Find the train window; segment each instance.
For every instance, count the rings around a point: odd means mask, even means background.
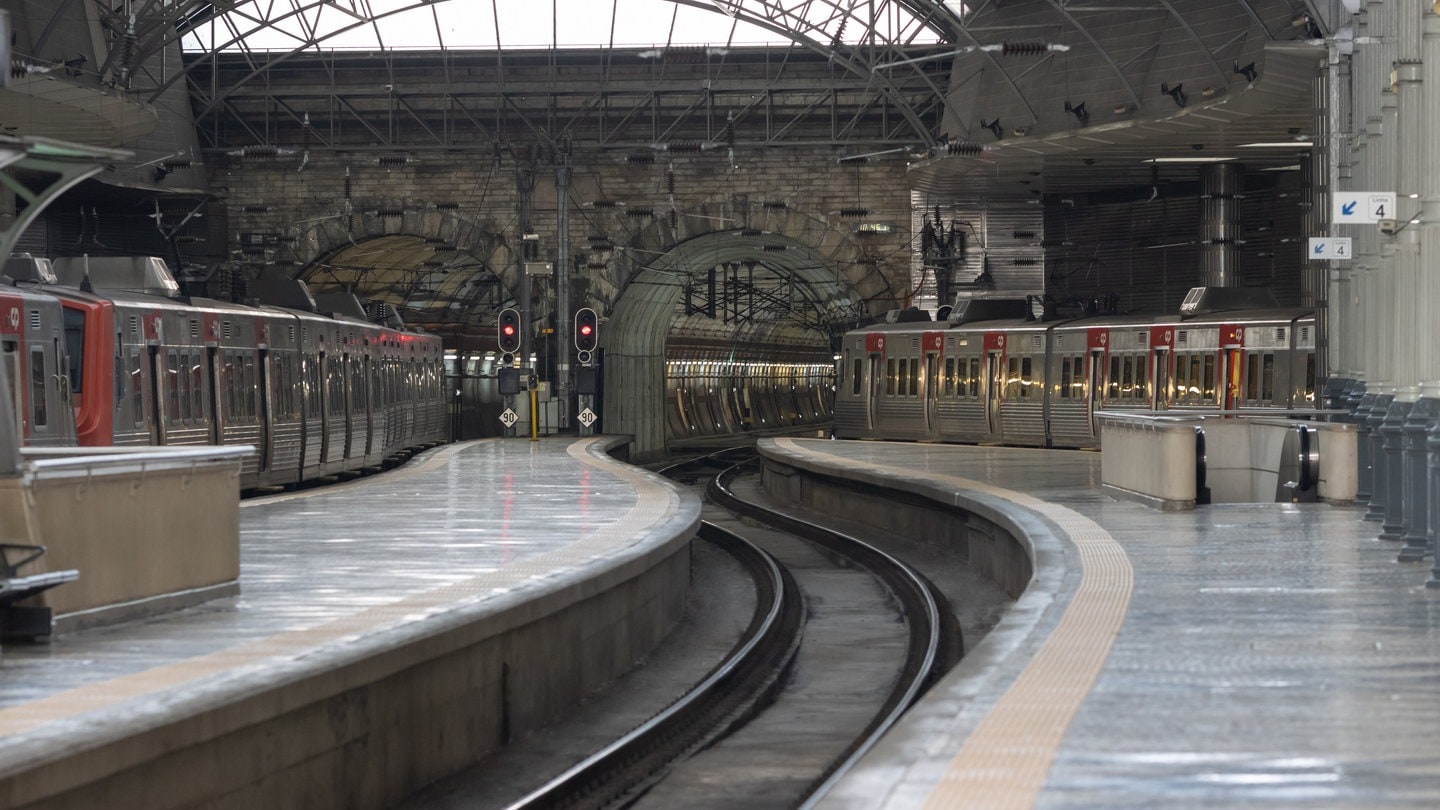
[[[1261,400],[1269,404],[1275,399],[1274,387],[1275,355],[1271,353],[1264,353],[1262,360]]]
[[[1071,358],[1067,356],[1061,358],[1060,379],[1060,389],[1059,394],[1062,399],[1070,399],[1072,393],[1071,386],[1073,380]]]
[[[223,410],[225,415],[232,420],[241,416],[239,399],[240,394],[235,352],[223,352],[221,357],[220,376],[219,384],[222,395],[217,397],[218,401],[223,402]]]
[[[168,394],[169,407],[166,420],[171,423],[178,419],[180,410],[178,356],[172,352],[166,352],[166,373],[163,383]]]
[[[357,358],[354,363],[358,370],[353,372],[353,379],[356,383],[352,386],[353,410],[360,412],[368,411],[368,402],[365,370],[365,360]]]
[[[318,358],[309,358],[305,364],[306,390],[306,404],[305,411],[308,418],[317,420],[321,414],[321,395],[322,391],[320,373],[320,364]]]
[[[956,380],[956,362],[955,358],[946,358],[944,366],[944,376],[942,388],[942,394],[947,397],[954,397]]]
[[[1019,390],[1020,397],[1027,399],[1031,397],[1031,389],[1033,381],[1032,375],[1033,369],[1033,361],[1031,357],[1028,356],[1021,358],[1020,387]]]
[[[30,352],[31,404],[32,428],[40,428],[48,425],[48,412],[46,390],[47,371],[46,366],[46,354],[43,347],[33,347]]]
[[[195,355],[190,367],[192,404],[191,409],[194,418],[202,422],[205,420],[204,369],[202,361],[202,355]]]
[[[862,374],[863,370],[862,359],[857,357],[853,359],[850,375],[851,375],[851,394],[854,396],[860,396],[862,389]]]
[[[1211,403],[1215,402],[1217,381],[1216,376],[1216,358],[1212,355],[1206,355],[1204,358],[1203,395],[1206,402]]]
[[[1111,400],[1118,399],[1120,395],[1120,358],[1117,354],[1110,357],[1108,377],[1106,383],[1106,399]]]
[[[1244,397],[1247,402],[1254,402],[1259,399],[1260,371],[1260,354],[1252,353],[1246,356],[1245,381],[1245,390]]]
[[[188,422],[193,417],[199,415],[194,413],[192,406],[194,401],[193,392],[193,378],[191,374],[192,358],[190,354],[181,354],[179,358],[179,374],[181,405],[181,414],[184,420]]]
[[[144,397],[142,379],[142,363],[138,349],[131,348],[128,361],[131,395],[131,407],[135,427],[145,424]]]
[[[1190,404],[1201,404],[1204,400],[1202,368],[1202,359],[1197,355],[1191,355],[1186,358],[1188,370],[1187,375],[1186,402]]]
[[[1121,397],[1127,399],[1135,398],[1136,395],[1133,376],[1134,360],[1133,356],[1127,355],[1122,358],[1121,369]]]
[[[979,398],[980,370],[980,361],[978,357],[972,357],[969,361],[969,372],[967,377],[968,383],[968,393],[971,398]]]
[[[273,361],[273,372],[271,376],[271,384],[275,389],[274,405],[278,415],[282,418],[289,418],[293,416],[290,408],[291,384],[286,363],[282,357],[276,356]]]
[[[1135,398],[1144,401],[1149,401],[1151,397],[1148,376],[1148,363],[1147,358],[1143,356],[1135,357]]]
[[[893,396],[896,394],[897,382],[897,360],[894,358],[886,358],[886,381],[885,392],[887,396]]]
[[[179,401],[179,409],[177,413],[171,415],[187,423],[191,417],[191,381],[189,373],[190,359],[189,354],[179,354],[174,356],[175,364],[175,371],[170,380],[175,383],[175,395]]]
[[[1313,403],[1315,399],[1316,377],[1316,359],[1314,353],[1309,353],[1306,357],[1305,382],[1304,389],[1302,393],[1304,399],[1308,402]]]
[[[912,358],[909,363],[908,374],[908,395],[912,397],[918,396],[918,386],[920,370],[920,360],[917,358]]]
[[[1008,357],[1008,372],[1006,375],[1006,383],[1003,392],[1003,397],[1007,399],[1018,399],[1019,395],[1020,382],[1019,369],[1019,358],[1015,356]]]
[[[236,357],[236,384],[238,388],[238,413],[248,420],[252,420],[255,416],[256,392],[256,363],[254,358],[247,356],[242,353]]]
[[[65,337],[64,341],[68,367],[70,390],[73,395],[82,392],[84,352],[84,334],[86,319],[86,312],[65,307],[62,311]]]

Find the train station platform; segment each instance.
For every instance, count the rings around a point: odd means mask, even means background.
[[[1440,592],[1424,588],[1431,564],[1398,564],[1399,545],[1377,540],[1378,524],[1362,520],[1363,509],[1326,505],[1228,504],[1167,513],[1102,495],[1098,453],[918,444],[779,439],[762,443],[768,482],[796,492],[859,484],[908,493],[888,507],[858,504],[874,520],[898,527],[909,521],[900,511],[940,507],[948,526],[971,530],[972,551],[1002,528],[1034,564],[1028,585],[997,627],[818,805],[825,808],[1437,807],[1440,795]],[[832,502],[859,502],[851,493]]]
[[[0,807],[386,807],[560,713],[644,656],[684,611],[690,540],[699,523],[699,499],[605,455],[617,439],[487,440],[439,447],[386,474],[326,488],[246,501],[241,506],[241,595],[151,620],[61,635],[50,646],[6,646],[0,656]]]

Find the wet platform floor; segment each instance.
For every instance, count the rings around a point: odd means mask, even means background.
[[[1398,544],[1378,540],[1379,523],[1363,521],[1361,508],[1324,505],[1234,504],[1167,513],[1112,499],[1099,490],[1099,453],[870,442],[778,440],[779,455],[845,473],[982,493],[1023,510],[1042,508],[1042,520],[1083,536],[1041,550],[1062,567],[1020,602],[1016,626],[995,635],[977,657],[986,671],[954,673],[822,806],[844,807],[1414,807],[1440,807],[1440,591],[1425,589],[1432,563],[1397,564]],[[1069,714],[1036,707],[1058,696]],[[1096,662],[1092,681],[1083,677],[1088,657]],[[984,753],[966,745],[984,735]],[[1082,569],[1101,579],[1087,587]]]

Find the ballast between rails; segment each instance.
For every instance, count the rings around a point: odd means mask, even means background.
[[[1314,408],[1316,387],[1315,315],[1306,309],[1276,309],[1220,311],[1190,318],[1130,316],[1043,321],[1017,319],[880,325],[851,331],[842,338],[836,386],[834,432],[840,438],[942,441],[1064,448],[1099,448],[1099,411],[1165,411],[1179,414],[1290,411]]]

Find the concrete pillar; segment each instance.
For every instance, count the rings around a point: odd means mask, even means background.
[[[1428,434],[1429,467],[1428,484],[1428,501],[1430,512],[1428,522],[1429,530],[1432,537],[1440,530],[1440,421],[1432,421]],[[1429,589],[1440,589],[1440,546],[1435,546],[1432,541],[1431,551],[1435,562],[1425,586]],[[1440,391],[1431,386],[1425,393],[1425,398],[1434,398],[1440,395]]]
[[[1384,470],[1376,475],[1372,504],[1378,501],[1383,516],[1380,539],[1399,541],[1404,532],[1403,492],[1403,425],[1419,393],[1401,375],[1404,327],[1398,321],[1397,303],[1403,295],[1412,295],[1414,290],[1402,290],[1395,275],[1396,247],[1394,239],[1386,238],[1381,241],[1375,276],[1377,280],[1373,315],[1377,329],[1376,340],[1379,351],[1377,362],[1381,381],[1392,395],[1378,422],[1376,432],[1376,465]],[[1398,112],[1396,94],[1388,89],[1382,94],[1381,115],[1375,171],[1372,180],[1379,190],[1394,188],[1396,181]],[[1378,229],[1367,227],[1378,235]]]
[[[1411,547],[1413,540],[1407,537],[1407,547],[1402,552],[1402,559],[1419,559],[1428,552],[1436,562],[1426,587],[1440,588],[1440,344],[1440,336],[1432,329],[1421,329],[1417,337],[1417,359],[1422,386],[1422,402],[1429,421],[1427,428],[1427,518],[1420,556]],[[1420,165],[1427,168],[1419,177],[1419,224],[1410,226],[1419,233],[1419,289],[1416,297],[1426,313],[1440,303],[1440,174],[1432,169],[1440,158],[1440,127],[1422,126],[1422,140],[1417,146]],[[1440,17],[1432,10],[1422,16],[1420,105],[1422,118],[1432,118],[1440,113]]]
[[[1202,167],[1200,181],[1201,189],[1200,284],[1209,287],[1240,287],[1239,247],[1240,225],[1240,195],[1243,178],[1243,167],[1232,163],[1218,163]]]
[[[1427,308],[1420,298],[1420,230],[1408,224],[1418,217],[1425,123],[1422,93],[1422,11],[1418,0],[1402,0],[1395,20],[1398,60],[1395,66],[1397,107],[1397,125],[1394,137],[1397,170],[1395,188],[1398,197],[1395,215],[1401,226],[1395,237],[1394,273],[1397,294],[1392,300],[1397,344],[1396,379],[1406,386],[1406,398],[1413,397],[1401,429],[1399,494],[1400,510],[1400,538],[1405,544],[1398,556],[1403,561],[1418,561],[1424,557],[1428,541],[1428,477],[1427,432],[1434,415],[1428,401],[1422,402],[1420,387],[1423,344],[1428,342],[1428,323],[1424,316]]]

